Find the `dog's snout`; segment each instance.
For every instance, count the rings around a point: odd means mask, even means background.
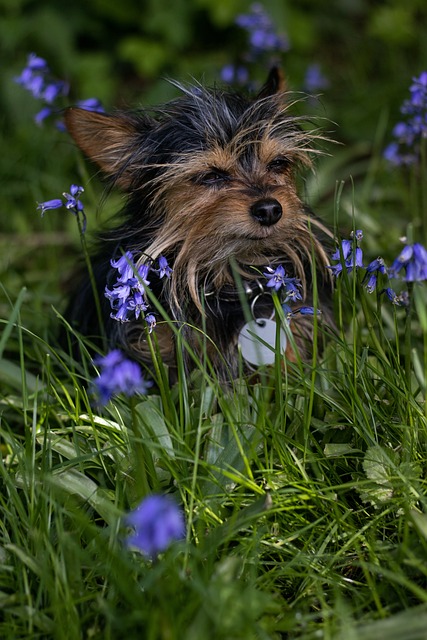
[[[276,224],[280,219],[282,215],[282,206],[276,199],[270,198],[266,198],[256,201],[250,208],[250,213],[253,218],[258,221],[261,226],[270,226]]]

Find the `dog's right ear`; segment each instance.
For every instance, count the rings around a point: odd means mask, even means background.
[[[108,175],[113,176],[117,184],[124,189],[130,187],[132,180],[132,157],[141,145],[144,134],[151,128],[151,121],[147,118],[121,113],[111,115],[72,107],[66,110],[64,117],[66,128],[80,149]]]
[[[273,95],[283,93],[287,90],[287,86],[285,77],[283,71],[278,67],[274,66],[270,71],[265,84],[261,88],[257,96],[257,99],[261,99],[266,98]]]

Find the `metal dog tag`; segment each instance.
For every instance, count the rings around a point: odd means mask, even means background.
[[[268,319],[259,318],[259,319],[251,321],[245,324],[239,334],[238,342],[243,357],[249,364],[258,366],[263,365],[270,365],[274,364],[276,351],[276,339],[277,325],[275,321]],[[280,327],[280,349],[283,354],[287,344],[287,339],[284,330]]]

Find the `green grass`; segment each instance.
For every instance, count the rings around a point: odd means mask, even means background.
[[[38,317],[32,317],[32,304],[43,314],[54,292],[47,296],[43,278],[17,295],[7,291],[3,309],[0,374],[2,382],[0,437],[0,637],[5,638],[100,638],[197,639],[357,638],[420,639],[426,637],[427,615],[426,379],[423,346],[426,335],[425,291],[417,284],[411,322],[405,322],[405,311],[384,303],[380,306],[363,290],[360,277],[339,280],[336,296],[337,332],[329,336],[325,355],[311,366],[283,364],[266,372],[254,383],[243,378],[224,388],[201,367],[189,379],[183,374],[171,389],[164,381],[163,363],[157,362],[158,389],[144,398],[115,397],[103,411],[95,409],[86,385],[96,372],[89,358],[79,365],[59,350]],[[171,492],[184,507],[188,529],[187,540],[174,544],[154,562],[124,546],[123,515],[149,492]],[[52,325],[62,322],[52,311]]]

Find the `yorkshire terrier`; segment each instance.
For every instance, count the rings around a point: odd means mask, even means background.
[[[221,379],[231,379],[242,370],[239,344],[252,335],[251,326],[272,320],[275,307],[273,274],[283,275],[293,283],[284,302],[292,338],[284,349],[286,357],[294,361],[296,349],[305,360],[313,348],[313,325],[330,316],[331,281],[324,244],[330,234],[297,195],[297,169],[311,166],[319,133],[302,129],[302,118],[291,114],[281,73],[274,68],[260,92],[252,98],[228,90],[178,86],[183,95],[155,110],[106,114],[71,107],[65,114],[66,127],[82,151],[128,195],[119,226],[100,234],[92,262],[104,325],[101,332],[91,284],[87,276],[71,302],[69,320],[85,336],[106,335],[110,346],[122,349],[128,356],[149,366],[152,355],[147,338],[147,309],[153,295],[171,320],[158,323],[154,334],[162,359],[172,370],[176,365],[177,334],[179,330],[193,354],[209,363]],[[139,306],[133,297],[133,317],[120,310],[133,285],[135,294],[142,294]],[[297,311],[315,305],[319,320]],[[248,368],[265,362],[249,356]],[[260,335],[260,345],[273,351]],[[183,357],[191,369],[191,356]],[[145,295],[148,280],[150,296]]]

